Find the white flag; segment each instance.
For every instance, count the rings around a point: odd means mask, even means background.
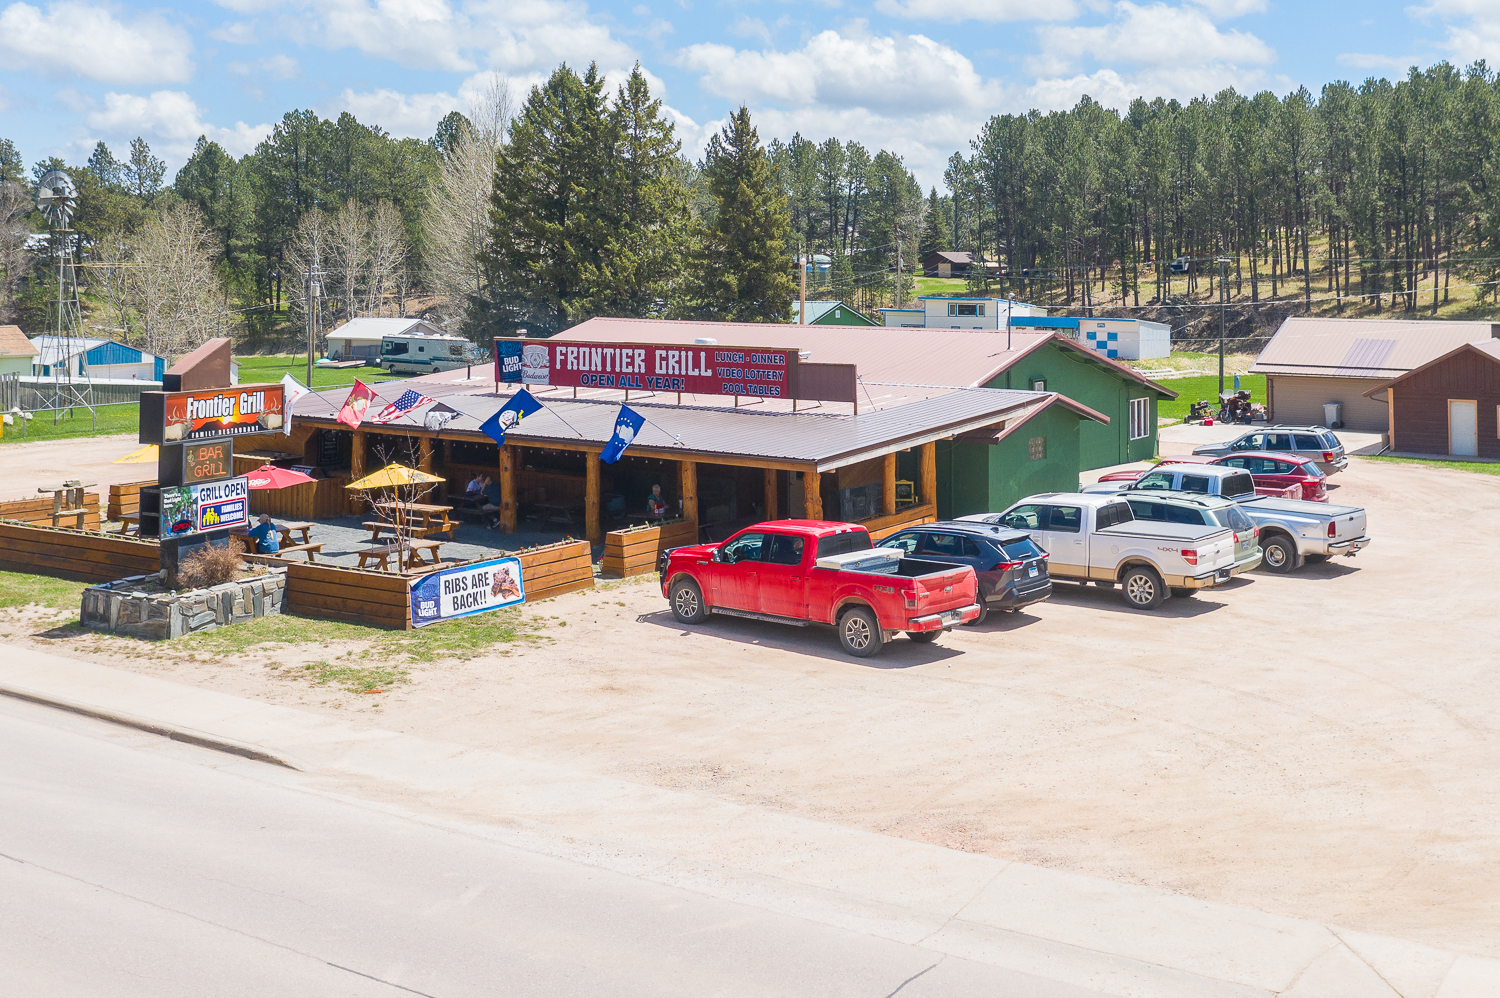
[[[297,399],[310,393],[311,389],[303,385],[287,373],[281,381],[284,392],[282,432],[287,435],[291,434],[294,404]]]

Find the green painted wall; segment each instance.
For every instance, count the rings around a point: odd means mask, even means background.
[[[846,305],[842,304],[814,320],[809,324],[824,325],[842,325],[875,326],[880,325],[862,314],[850,308]]]
[[[1045,381],[1045,390],[1057,392],[1109,417],[1111,421],[1108,425],[1085,421],[1080,432],[1080,471],[1149,459],[1157,453],[1156,417],[1157,411],[1156,392],[1071,349],[1049,343],[1026,356],[989,383],[986,387],[1030,390],[1034,380]],[[1134,398],[1150,398],[1149,435],[1139,440],[1129,441],[1128,402]]]
[[[1079,482],[1081,424],[1087,424],[1077,413],[1057,404],[1030,420],[997,445],[948,441],[937,442],[938,516],[943,519],[978,513],[999,511],[1024,496],[1040,492],[1077,490]],[[1045,437],[1045,459],[1030,459],[1030,440]]]

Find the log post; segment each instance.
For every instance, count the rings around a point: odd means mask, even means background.
[[[885,454],[883,472],[883,515],[893,515],[896,511],[896,495],[897,457],[896,453]]]
[[[434,451],[432,438],[423,436],[419,438],[419,470],[428,473],[432,473]]]
[[[357,481],[366,475],[367,434],[363,431],[353,431],[352,436],[352,445],[350,463],[351,479]],[[363,513],[365,509],[365,502],[368,498],[368,493],[346,492],[345,507],[349,513]]]
[[[681,501],[681,515],[683,519],[696,525],[699,517],[697,488],[696,463],[684,460],[679,462],[679,497]]]
[[[585,508],[584,512],[585,520],[586,537],[590,544],[598,544],[602,539],[600,515],[601,471],[598,452],[585,452],[586,470]]]
[[[764,518],[769,521],[778,519],[778,474],[775,469],[767,468],[764,472]]]
[[[804,516],[810,520],[823,520],[823,514],[820,481],[821,477],[819,472],[810,467],[803,474],[804,496]]]
[[[920,478],[918,502],[922,505],[932,505],[936,503],[937,482],[936,463],[936,442],[929,442],[920,446]]]
[[[499,515],[501,531],[507,533],[514,533],[517,527],[516,483],[515,466],[515,450],[512,446],[502,445],[499,449],[499,482],[501,490],[501,510]]]

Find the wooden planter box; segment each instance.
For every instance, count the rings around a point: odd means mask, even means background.
[[[658,526],[640,527],[606,533],[602,568],[604,574],[625,578],[655,572],[660,552],[667,549],[696,543],[698,534],[696,522],[679,521]]]
[[[32,499],[24,499],[0,503],[0,519],[14,520],[23,523],[52,525],[52,519],[54,499],[52,495],[48,494]],[[100,527],[99,494],[87,491],[83,499],[86,511],[83,529],[97,531]],[[76,513],[63,515],[60,523],[72,528],[77,522]]]
[[[522,565],[522,575],[528,602],[580,590],[594,588],[594,579],[590,545],[586,540],[560,542],[518,555]]]
[[[8,521],[0,523],[0,570],[51,575],[87,582],[106,582],[155,573],[160,570],[159,545],[154,541]]]
[[[105,519],[118,522],[123,514],[135,514],[140,512],[140,494],[143,488],[153,487],[157,484],[155,480],[111,485],[109,489],[108,500]]]

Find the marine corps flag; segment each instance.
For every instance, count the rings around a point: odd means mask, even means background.
[[[335,418],[353,429],[358,429],[371,403],[376,397],[372,389],[356,379],[353,388]]]

